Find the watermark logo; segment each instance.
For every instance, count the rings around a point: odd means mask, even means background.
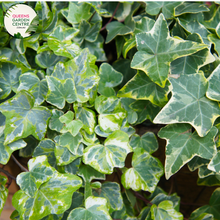
[[[35,32],[38,26],[39,21],[36,12],[30,6],[23,4],[17,4],[12,6],[7,10],[7,11],[4,17],[4,23],[5,27],[8,32],[8,33],[17,38],[23,38],[31,36],[31,32]]]

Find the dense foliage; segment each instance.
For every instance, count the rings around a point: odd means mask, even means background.
[[[25,2],[37,12],[40,24],[34,22],[31,27],[32,35],[27,38],[16,38],[9,35],[4,27],[3,16],[13,2],[0,2],[0,163],[5,166],[12,157],[21,167],[22,171],[15,179],[21,189],[13,195],[12,203],[16,210],[11,215],[11,220],[49,220],[96,219],[139,220],[182,219],[186,217],[192,220],[205,220],[220,219],[220,188],[216,188],[207,204],[194,210],[190,216],[183,216],[179,209],[181,199],[176,193],[172,194],[157,186],[163,174],[167,180],[176,173],[186,164],[191,171],[198,169],[198,185],[215,186],[220,185],[219,117],[220,113],[219,103],[220,99],[220,8],[218,3],[192,2],[42,2]],[[9,184],[12,176],[1,167],[0,169],[6,176],[0,175],[1,190],[0,199],[0,213],[3,208],[7,197]],[[152,154],[158,150],[158,137],[166,140],[165,164]],[[157,135],[150,130],[142,135],[137,134],[135,128],[143,123],[161,128]],[[18,162],[19,158],[28,158],[28,164],[26,168]]]

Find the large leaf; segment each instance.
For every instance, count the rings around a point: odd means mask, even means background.
[[[209,82],[208,86],[208,90],[207,90],[206,94],[208,98],[216,101],[220,101],[220,89],[218,85],[219,85],[220,81],[220,66],[219,64],[216,68],[211,74],[208,78],[208,82]]]
[[[119,130],[114,132],[105,140],[104,145],[99,144],[95,145],[88,146],[84,151],[83,158],[83,162],[91,166],[95,169],[102,173],[107,174],[109,174],[113,172],[113,168],[116,167],[122,167],[124,166],[124,162],[126,157],[129,152],[132,152],[132,148],[129,144],[129,136],[124,132]]]
[[[154,220],[162,220],[166,219],[179,220],[183,220],[183,215],[179,212],[176,211],[173,207],[173,203],[170,201],[162,201],[157,207],[155,204],[151,206],[151,218]]]
[[[72,196],[73,192],[77,190],[82,184],[82,182],[80,178],[74,175],[66,174],[61,174],[57,172],[54,168],[50,167],[46,160],[46,156],[40,156],[30,160],[29,165],[30,170],[35,170],[34,164],[35,165],[44,161],[46,168],[53,172],[49,175],[47,173],[43,173],[47,179],[49,177],[49,181],[43,183],[38,185],[38,189],[34,189],[37,191],[31,193],[35,196],[29,196],[25,191],[20,190],[14,194],[12,201],[13,206],[17,209],[20,215],[20,220],[33,220],[40,219],[50,214],[60,214],[67,210],[71,204],[72,200]],[[26,191],[28,189],[24,186],[28,184],[24,180],[26,175],[22,174],[22,177],[17,176],[20,180],[20,186],[25,188]]]
[[[20,84],[18,88],[18,91],[25,90],[29,91],[34,97],[35,99],[35,104],[36,106],[39,105],[45,100],[48,89],[47,84],[45,80],[40,80],[34,73],[28,72],[29,73],[22,74],[20,77]]]
[[[19,77],[21,74],[21,69],[19,68],[15,65],[10,63],[2,63],[0,67],[0,89],[1,87],[2,91],[0,91],[0,99],[3,99],[7,97],[11,92],[12,91],[17,92],[17,89],[19,85]]]
[[[112,66],[106,63],[103,63],[100,67],[99,71],[100,73],[100,79],[98,87],[98,92],[103,95],[107,97],[113,96],[115,95],[115,91],[113,88],[120,84],[122,82],[123,76],[120,72],[116,71]]]
[[[36,139],[41,139],[45,136],[48,121],[51,115],[50,111],[45,107],[41,106],[37,107],[34,107],[34,101],[35,103],[34,97],[24,90],[23,90],[18,93],[11,99],[7,101],[0,105],[0,109],[6,117],[6,126],[4,131],[5,135],[5,140],[4,144],[6,145],[10,143],[19,139],[24,138],[32,134]]]
[[[213,127],[210,131],[205,137],[201,137],[195,132],[191,133],[191,126],[188,124],[175,124],[173,125],[169,125],[161,129],[158,134],[160,138],[165,138],[167,141],[166,151],[165,172],[166,178],[168,179],[182,167],[194,157],[197,156],[207,159],[211,159],[216,152],[216,148],[214,140],[217,133],[217,128]]]
[[[138,71],[138,73],[118,92],[118,96],[120,97],[124,97],[131,98],[138,100],[148,100],[152,102],[154,104],[159,106],[163,106],[167,103],[168,99],[167,94],[168,96],[169,90],[169,84],[168,80],[164,88],[162,88],[156,84],[142,71]]]
[[[131,188],[136,191],[143,190],[147,191],[152,192],[154,191],[160,179],[160,178],[163,174],[163,166],[160,161],[152,156],[142,148],[136,148],[133,155],[132,160],[132,168],[130,168],[124,172],[121,178],[121,181],[123,185],[126,189]]]
[[[6,185],[7,181],[7,178],[4,176],[0,175],[0,215],[4,207],[6,200],[8,196],[8,190],[5,185]]]
[[[120,187],[118,183],[110,182],[106,182],[102,184],[101,188],[93,190],[93,195],[98,197],[102,197],[106,199],[107,200],[110,207],[110,214],[112,211],[121,210],[123,206],[123,202],[121,194]]]
[[[220,211],[219,213],[220,205],[220,188],[217,188],[213,193],[210,199],[209,204],[210,205],[206,205],[201,207],[197,209],[191,214],[191,218],[194,218],[194,216],[198,216],[202,214],[203,213],[208,213],[213,214],[213,215],[215,219],[219,219],[220,217]]]
[[[200,137],[204,137],[210,130],[215,120],[220,114],[220,110],[217,103],[206,98],[205,94],[208,87],[208,81],[201,72],[196,74],[186,75],[182,75],[177,79],[171,78],[169,79],[171,83],[173,88],[172,92],[172,96],[168,103],[165,106],[159,113],[154,120],[154,123],[170,124],[177,123],[190,123],[196,130]]]
[[[180,57],[192,54],[198,51],[207,47],[207,46],[203,44],[199,44],[191,41],[186,41],[170,37],[169,32],[165,18],[161,13],[150,32],[136,34],[136,39],[138,52],[134,56],[131,65],[132,68],[143,70],[150,78],[153,81],[162,87],[165,87],[166,82],[169,72],[169,68],[171,61],[172,61]]]
[[[95,197],[91,197],[93,196],[89,197],[88,197],[85,202],[85,208],[77,208],[71,211],[67,219],[68,220],[72,220],[87,219],[106,220],[110,220],[112,219],[108,212],[107,205],[107,200],[103,198]]]

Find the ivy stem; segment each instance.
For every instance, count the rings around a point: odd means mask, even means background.
[[[138,198],[145,202],[146,205],[151,204],[149,205],[154,205],[143,196],[142,195],[135,191],[133,191],[134,195]]]
[[[20,163],[15,157],[13,154],[11,155],[15,163],[19,166],[21,170],[25,172],[29,172],[29,170],[22,165]]]
[[[90,18],[88,22],[90,23],[93,17],[96,13],[96,11],[95,11]]]
[[[120,2],[119,2],[116,7],[113,13],[111,18],[109,20],[105,25],[105,26],[101,28],[100,32],[104,30],[105,28],[106,30],[106,27],[113,19],[117,11],[120,4]]]
[[[1,168],[0,167],[0,172],[4,173],[6,175],[10,178],[14,180],[16,180],[16,178],[7,171]]]

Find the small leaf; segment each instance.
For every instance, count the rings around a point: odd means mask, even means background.
[[[170,37],[169,32],[166,21],[162,13],[160,15],[150,32],[136,34],[136,39],[138,52],[135,54],[131,63],[131,67],[135,69],[139,69],[145,72],[150,78],[153,82],[157,83],[160,87],[165,87],[167,78],[168,77],[170,62],[180,57],[192,54],[198,51],[207,47],[207,46],[203,44],[199,44],[191,41],[185,41]]]
[[[12,201],[13,206],[17,209],[20,215],[20,219],[24,220],[29,219],[27,220],[32,220],[41,219],[46,216],[50,214],[60,214],[67,210],[70,206],[72,201],[72,195],[74,191],[81,187],[82,183],[81,179],[74,175],[66,174],[62,174],[58,173],[55,169],[51,167],[52,171],[52,175],[49,180],[50,181],[45,182],[39,186],[39,189],[35,192],[35,196],[31,197],[27,195],[24,191],[20,190],[14,194]],[[46,156],[41,156],[30,160],[30,164],[34,162],[39,162],[46,159]]]
[[[100,79],[98,88],[98,92],[102,95],[103,95],[107,97],[114,96],[115,94],[115,92],[113,88],[120,84],[122,82],[123,76],[120,72],[116,71],[112,66],[106,63],[102,63],[99,70],[100,74]]]
[[[8,196],[8,190],[5,185],[6,185],[7,181],[7,177],[0,175],[0,215],[4,207],[6,200]]]
[[[126,189],[131,188],[135,191],[143,190],[147,191],[152,192],[154,191],[160,178],[163,174],[163,167],[160,161],[152,156],[142,148],[136,148],[133,155],[132,160],[132,168],[130,168],[124,172],[121,178],[121,181],[123,185]]]
[[[124,166],[124,162],[126,157],[129,152],[132,152],[132,149],[129,144],[129,137],[125,132],[121,131],[116,131],[109,135],[108,138],[104,141],[105,145],[98,144],[89,146],[84,150],[83,158],[83,162],[91,166],[95,169],[102,173],[107,174],[109,174],[113,172],[113,168],[116,167],[122,167]]]
[[[6,117],[6,126],[4,131],[5,135],[5,140],[4,144],[6,145],[12,142],[28,136],[32,134],[36,138],[40,140],[45,136],[48,121],[51,115],[50,111],[45,107],[41,106],[37,107],[34,107],[34,101],[35,103],[34,97],[24,90],[22,90],[16,94],[13,98],[7,101],[0,105],[0,109]]]
[[[177,79],[171,78],[169,79],[171,83],[173,88],[172,92],[172,96],[170,100],[154,119],[154,123],[162,123],[166,124],[181,123],[190,123],[196,130],[199,136],[203,137],[209,132],[212,127],[215,120],[220,114],[220,110],[217,103],[206,98],[205,94],[208,87],[208,81],[201,72],[196,74],[186,75],[182,75]]]
[[[184,165],[191,160],[194,156],[198,156],[207,159],[211,159],[216,152],[216,148],[214,140],[217,133],[216,127],[213,127],[208,134],[204,137],[200,137],[196,132],[192,133],[191,130],[191,126],[187,124],[175,124],[173,125],[169,125],[161,129],[158,134],[160,138],[165,138],[167,141],[166,152],[165,173],[167,180],[175,173]]]
[[[59,118],[63,115],[63,112],[59,110],[55,109],[52,110],[52,115],[49,122],[49,127],[50,129],[55,130],[59,132],[60,132],[60,131],[63,127],[64,124],[60,122]]]
[[[67,219],[67,220],[71,220],[88,219],[95,219],[106,220],[110,220],[112,219],[108,212],[107,207],[107,200],[103,198],[95,197],[91,197],[88,197],[85,202],[85,208],[77,208],[71,211]]]
[[[220,173],[220,152],[217,152],[211,160],[208,166],[208,169],[218,173]]]

